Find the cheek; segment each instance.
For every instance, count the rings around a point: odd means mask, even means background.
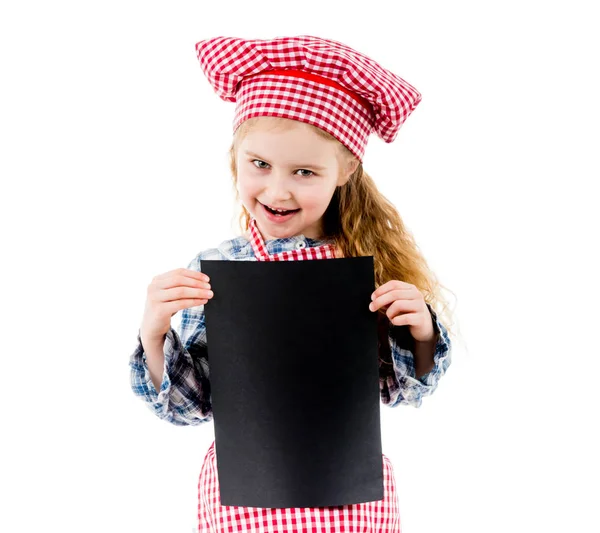
[[[305,195],[302,195],[302,202],[306,209],[322,210],[326,208],[330,200],[328,196],[321,191],[314,190],[316,191],[305,191]]]
[[[258,181],[254,180],[242,173],[238,173],[237,184],[237,189],[239,193],[242,198],[247,198],[255,194],[258,190]]]

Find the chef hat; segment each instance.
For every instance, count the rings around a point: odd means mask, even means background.
[[[421,94],[404,80],[361,53],[339,42],[313,36],[304,35],[292,37],[280,37],[268,40],[219,37],[202,40],[196,44],[197,57],[204,73],[220,98],[226,101],[236,102],[233,131],[245,120],[258,116],[278,116],[305,122],[320,128],[335,137],[362,161],[369,135],[373,130],[387,143],[394,141],[401,126],[421,100]]]

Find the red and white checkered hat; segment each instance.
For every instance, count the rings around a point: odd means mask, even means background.
[[[278,37],[270,40],[217,37],[199,41],[196,45],[197,56],[204,73],[221,99],[236,103],[233,131],[244,121],[255,116],[278,116],[302,121],[321,128],[336,138],[362,161],[369,135],[373,130],[387,143],[394,141],[401,126],[421,100],[421,94],[411,85],[370,58],[339,42],[313,36],[303,35],[291,37]]]

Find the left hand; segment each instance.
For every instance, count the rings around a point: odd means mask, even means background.
[[[430,342],[434,337],[434,329],[431,314],[421,292],[414,285],[398,280],[391,280],[377,288],[372,295],[372,301],[369,306],[370,310],[374,312],[380,308],[391,304],[385,313],[393,325],[408,325],[412,337],[418,342]]]

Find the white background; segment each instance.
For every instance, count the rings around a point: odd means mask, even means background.
[[[174,2],[107,0],[100,2],[5,2],[0,11],[0,85],[2,285],[2,531],[113,532],[192,532],[196,522],[197,479],[204,454],[214,437],[213,424],[179,428],[156,418],[130,390],[128,360],[135,347],[148,285],[154,275],[186,265],[198,252],[237,235],[228,159],[234,105],[218,99],[200,69],[193,47],[198,40],[220,35],[256,38],[310,34],[339,40],[370,56],[414,85],[424,97],[391,145],[371,136],[364,166],[398,210],[441,282],[454,292],[460,339],[454,339],[453,363],[434,394],[420,407],[382,408],[383,448],[395,467],[404,533],[459,532],[598,532],[598,380],[600,349],[598,338],[598,229],[599,129],[598,33],[590,2],[511,1],[327,2]]]

